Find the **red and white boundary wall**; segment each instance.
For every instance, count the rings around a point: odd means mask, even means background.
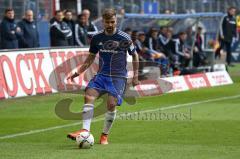
[[[72,49],[56,49],[34,50],[22,51],[0,52],[0,99],[4,99],[27,96],[31,96],[39,94],[48,94],[75,89],[77,87],[66,84],[64,79],[68,73],[78,65],[83,63],[88,54],[88,48],[74,48]],[[231,84],[233,83],[227,72],[223,71],[221,72],[216,72],[183,76],[171,77],[160,80],[152,80],[142,81],[141,84],[132,89],[140,96],[158,95],[167,92],[176,92],[189,90],[204,87],[210,87]],[[88,82],[97,71],[98,67],[98,60],[96,60],[87,72],[76,79],[76,83],[78,84],[78,88],[84,89]]]

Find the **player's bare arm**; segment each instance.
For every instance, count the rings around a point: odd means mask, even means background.
[[[139,62],[139,58],[137,53],[135,52],[132,57],[133,57],[132,63],[133,67],[133,72],[134,74],[133,73],[132,85],[135,86],[139,84],[138,77]]]
[[[73,79],[81,74],[87,70],[91,65],[95,59],[95,54],[90,53],[87,58],[84,62],[82,66],[81,64],[81,67],[77,69],[77,71],[73,74],[68,76],[67,79],[67,80],[71,79],[69,80],[73,81]]]

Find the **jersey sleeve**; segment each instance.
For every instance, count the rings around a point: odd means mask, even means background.
[[[128,51],[129,55],[133,55],[136,51],[136,47],[134,45],[132,41],[131,40],[131,45],[129,46]]]
[[[97,54],[99,50],[97,46],[97,44],[96,37],[94,36],[91,41],[90,44],[89,52],[95,54]]]

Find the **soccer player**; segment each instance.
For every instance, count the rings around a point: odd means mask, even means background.
[[[100,138],[100,144],[108,144],[108,135],[111,127],[116,116],[116,106],[120,106],[122,102],[123,97],[126,84],[127,68],[126,70],[127,60],[127,53],[133,57],[133,71],[134,73],[132,81],[133,87],[139,83],[138,78],[138,54],[136,53],[134,45],[132,43],[130,36],[124,32],[116,28],[117,23],[116,12],[114,9],[107,9],[102,13],[104,30],[94,35],[91,41],[89,50],[90,54],[84,63],[73,75],[68,75],[70,76],[66,79],[74,82],[73,79],[83,73],[93,62],[97,53],[99,53],[99,70],[97,74],[93,79],[91,79],[85,91],[85,99],[83,109],[83,125],[81,130],[68,134],[68,138],[75,139],[78,134],[85,131],[90,131],[91,121],[93,117],[94,107],[94,101],[100,96],[105,93],[109,94],[108,95],[107,104],[107,111],[105,115],[105,119],[104,124],[103,131]]]

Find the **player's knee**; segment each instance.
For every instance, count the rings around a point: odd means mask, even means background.
[[[110,112],[115,111],[116,103],[115,101],[111,101],[113,102],[109,102],[107,106],[108,111],[112,111]]]
[[[86,94],[84,100],[85,98],[85,103],[90,103],[94,102],[95,98],[94,96]]]
[[[99,95],[99,94],[96,90],[92,89],[87,89],[85,93],[85,98],[84,96],[85,103],[93,103],[95,100]]]

